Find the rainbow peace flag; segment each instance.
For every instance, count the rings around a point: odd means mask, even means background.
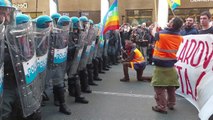
[[[171,10],[175,10],[177,7],[181,5],[181,0],[167,0],[169,5],[171,9]]]
[[[119,23],[118,8],[118,0],[115,0],[111,6],[110,7],[103,20],[103,24],[102,33],[104,34],[109,30],[114,30],[119,29]]]

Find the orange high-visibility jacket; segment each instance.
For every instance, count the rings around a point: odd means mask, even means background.
[[[145,62],[145,60],[141,52],[136,48],[134,50],[135,55],[134,53],[134,57],[130,62],[131,68],[134,69],[134,63],[141,63]]]
[[[137,62],[138,63],[146,61],[145,60],[141,52],[136,48],[134,51],[135,54],[133,60],[130,61],[132,62]]]
[[[161,60],[176,60],[176,53],[178,50],[179,46],[181,43],[183,38],[181,37],[183,36],[171,34],[159,34],[159,39],[160,40],[156,41],[153,55],[153,58]]]

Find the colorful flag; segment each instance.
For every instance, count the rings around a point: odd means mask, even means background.
[[[171,10],[175,10],[177,7],[181,5],[181,0],[167,0],[169,5],[171,9]]]
[[[118,8],[118,0],[115,0],[111,6],[110,7],[104,18],[103,23],[102,33],[104,34],[109,30],[114,30],[119,29],[119,23]]]

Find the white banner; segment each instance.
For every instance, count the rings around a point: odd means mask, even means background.
[[[184,39],[177,53],[178,61],[175,65],[179,76],[180,88],[175,92],[178,94],[184,97],[189,101],[198,109],[199,113],[199,118],[202,120],[208,120],[209,118],[213,113],[213,35],[191,35],[187,36],[184,36]]]

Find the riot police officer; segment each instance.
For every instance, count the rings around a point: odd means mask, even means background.
[[[10,16],[9,21],[5,21],[7,25],[7,35],[5,51],[5,64],[4,68],[5,68],[4,88],[3,111],[3,115],[2,113],[3,120],[10,120],[21,119],[25,118],[31,120],[41,120],[41,114],[39,109],[40,107],[40,102],[41,94],[38,88],[38,83],[37,70],[35,50],[34,38],[32,34],[32,27],[29,16],[22,14],[16,15],[16,24],[17,25],[13,24],[14,18],[12,18],[15,9],[11,7],[6,7],[3,9],[9,9],[11,13],[6,17]]]
[[[48,56],[48,63],[47,80],[52,80],[53,88],[54,98],[57,98],[59,102],[59,112],[69,115],[72,113],[65,103],[65,96],[64,91],[65,93],[64,86],[64,78],[67,58],[68,40],[69,36],[70,18],[67,16],[61,16],[58,20],[56,28],[55,27],[52,29],[50,41],[50,48]]]
[[[57,25],[58,19],[62,16],[58,13],[55,13],[51,15],[51,17],[53,20],[53,26],[56,27],[57,27]]]
[[[90,49],[89,58],[87,62],[87,66],[88,78],[89,85],[97,86],[97,85],[94,81],[94,75],[93,77],[94,67],[92,61],[94,55],[95,49],[96,36],[97,32],[93,25],[94,24],[93,20],[89,19],[90,26],[89,31],[89,36],[92,36],[87,38],[92,40],[88,41],[92,43],[88,44],[90,45]]]
[[[93,74],[93,78],[95,81],[99,81],[103,80],[99,77],[99,67],[100,69],[101,71],[102,69],[102,61],[101,57],[98,56],[102,56],[102,52],[101,48],[102,50],[99,39],[99,34],[101,30],[100,26],[101,26],[100,24],[96,24],[95,26],[94,24],[95,29],[97,29],[95,44],[95,49],[92,61],[94,67]]]
[[[41,86],[40,85],[41,89],[39,89],[43,92],[42,96],[42,100],[45,101],[47,101],[49,99],[46,93],[45,92],[45,88],[47,87],[48,83],[45,78],[46,76],[47,59],[48,55],[49,45],[50,29],[51,29],[52,20],[49,16],[45,15],[41,15],[43,16],[39,16],[34,22],[35,26],[34,34],[35,33],[36,52],[36,53],[38,69],[39,79]],[[42,104],[43,105],[45,105],[43,101]]]
[[[69,40],[68,55],[67,61],[68,59],[67,66],[68,84],[68,88],[69,94],[70,96],[74,96],[75,98],[75,102],[80,103],[82,103],[87,104],[88,102],[81,94],[81,88],[79,76],[78,77],[77,71],[80,60],[79,58],[81,58],[83,47],[81,39],[80,41],[79,21],[78,17],[74,17],[76,16],[72,17],[71,18],[71,23],[72,23]]]
[[[87,93],[91,93],[92,91],[91,92],[90,87],[88,83],[88,74],[86,68],[86,62],[88,61],[85,61],[87,56],[86,51],[88,43],[87,38],[89,26],[88,27],[88,22],[89,22],[87,17],[85,16],[83,16],[79,18],[80,24],[81,29],[80,34],[85,34],[83,38],[82,37],[84,45],[83,54],[82,52],[81,60],[78,67],[78,72],[80,79],[81,84],[81,88],[82,92]]]

